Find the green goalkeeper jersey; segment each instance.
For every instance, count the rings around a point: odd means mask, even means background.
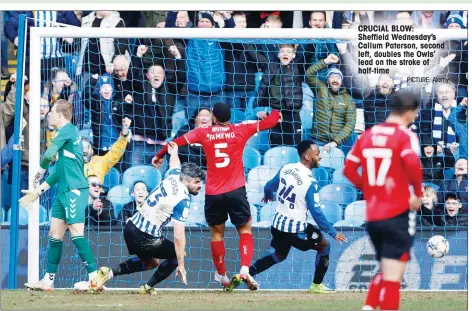
[[[57,193],[60,194],[71,190],[78,189],[88,188],[88,183],[84,175],[83,148],[81,139],[78,133],[78,129],[71,123],[69,123],[58,129],[56,136],[42,158],[40,164],[41,168],[46,169],[48,168],[55,155],[57,154],[58,158],[55,164],[56,168],[55,172],[48,177],[46,182],[51,186],[58,182],[58,188]]]

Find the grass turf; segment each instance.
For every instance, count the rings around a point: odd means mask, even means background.
[[[22,290],[5,290],[0,293],[2,310],[26,309],[31,310],[174,310],[192,309],[209,310],[238,310],[242,309],[289,310],[360,310],[362,306],[366,293],[358,292],[339,292],[328,294],[316,295],[305,292],[283,292],[267,291],[251,292],[241,291],[230,293],[215,291],[161,291],[157,295],[147,296],[141,296],[131,291],[112,291],[94,294],[69,291],[37,292]],[[401,310],[467,310],[467,292],[402,292]]]

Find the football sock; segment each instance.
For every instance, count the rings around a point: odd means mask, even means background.
[[[241,266],[249,267],[251,263],[254,249],[254,242],[253,237],[251,233],[243,233],[240,235],[239,244],[239,249],[241,261]]]
[[[167,259],[159,265],[158,269],[156,271],[151,277],[147,283],[148,287],[153,287],[165,279],[177,268],[178,264],[177,259]]]
[[[145,264],[143,263],[139,257],[134,257],[120,264],[116,267],[112,269],[113,274],[114,276],[127,274],[131,274],[137,272],[149,270]]]
[[[313,279],[313,283],[316,284],[321,284],[327,271],[329,266],[329,262],[330,244],[328,243],[324,249],[323,251],[317,252],[316,258],[315,261],[315,271]]]
[[[78,251],[79,255],[79,256],[84,264],[88,273],[89,273],[93,272],[97,270],[97,265],[92,251],[87,241],[84,237],[85,236],[75,236],[71,238]]]
[[[251,266],[249,270],[249,275],[254,276],[266,270],[272,266],[276,264],[285,260],[285,258],[281,258],[274,253],[270,253],[263,257],[258,260]]]
[[[58,269],[58,265],[59,265],[61,259],[62,253],[63,240],[61,239],[56,239],[52,237],[48,237],[48,242],[49,246],[47,252],[47,266],[46,271],[48,275],[45,278],[51,281],[51,285],[54,281],[54,277]]]
[[[383,280],[380,292],[379,301],[380,299],[380,310],[398,310],[400,305],[400,282],[387,281]]]
[[[224,241],[220,240],[222,241],[211,241],[211,252],[214,264],[219,275],[225,275],[226,273],[225,260],[225,248]]]
[[[372,307],[374,309],[378,307],[379,303],[379,297],[382,284],[382,273],[377,273],[372,280],[370,285],[364,305]]]

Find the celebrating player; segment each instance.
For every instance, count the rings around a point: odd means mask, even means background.
[[[384,310],[398,310],[400,302],[400,286],[413,242],[415,232],[416,212],[421,207],[422,187],[422,171],[419,156],[419,144],[417,136],[407,128],[415,121],[419,106],[419,99],[413,94],[406,92],[401,92],[396,94],[390,106],[391,112],[385,123],[374,126],[363,134],[348,155],[344,170],[345,176],[357,187],[362,190],[367,202],[366,215],[367,229],[376,251],[377,258],[380,262],[381,272],[372,279],[363,310],[372,310],[379,306]],[[410,195],[409,182],[413,186],[414,194]],[[358,172],[359,165],[364,173],[361,177]]]
[[[328,269],[329,261],[330,245],[319,229],[307,222],[307,211],[310,211],[314,219],[321,229],[340,243],[348,241],[342,233],[336,232],[335,228],[328,222],[320,208],[320,200],[317,183],[311,172],[313,168],[318,167],[320,159],[320,151],[317,145],[311,140],[304,140],[297,147],[300,158],[299,163],[285,165],[272,180],[267,183],[264,188],[264,202],[273,201],[273,193],[277,191],[278,200],[276,212],[272,223],[271,232],[272,236],[271,245],[274,249],[273,253],[269,254],[258,260],[250,267],[250,275],[254,276],[285,260],[293,247],[303,251],[316,250],[315,271],[312,284],[309,291],[313,293],[325,293],[328,289],[321,283]],[[232,286],[239,286],[238,281],[233,279]]]
[[[278,110],[273,110],[267,118],[261,121],[245,122],[238,124],[230,124],[231,112],[229,106],[223,103],[216,103],[212,110],[213,126],[198,128],[174,140],[178,146],[197,143],[201,143],[207,159],[208,177],[206,184],[205,209],[205,218],[211,229],[211,251],[214,264],[216,268],[215,280],[221,283],[226,290],[230,289],[230,281],[226,274],[226,270],[224,258],[226,252],[223,239],[225,228],[225,223],[229,215],[231,221],[237,229],[240,238],[239,243],[239,249],[241,261],[240,278],[251,288],[257,288],[258,284],[249,274],[249,266],[253,256],[254,243],[251,231],[251,219],[250,206],[247,199],[242,157],[244,148],[248,139],[259,131],[265,130],[276,125],[281,116]],[[162,163],[162,159],[168,149],[166,145],[153,159],[153,165],[158,166]]]
[[[50,125],[57,129],[57,135],[41,159],[40,168],[33,182],[34,189],[21,191],[26,194],[19,201],[21,207],[27,208],[52,186],[56,183],[58,184],[57,195],[52,207],[48,249],[46,275],[38,282],[24,284],[28,288],[34,290],[49,291],[53,290],[55,277],[62,253],[63,236],[68,228],[70,232],[72,240],[78,251],[80,257],[85,266],[91,281],[96,275],[97,266],[94,255],[87,241],[84,237],[84,231],[85,211],[88,204],[88,183],[84,175],[84,168],[82,144],[77,128],[71,123],[72,115],[72,104],[65,100],[57,100],[48,115]],[[40,181],[56,154],[58,158],[55,165],[57,170],[51,175],[38,187]]]
[[[178,157],[178,148],[172,141],[168,149],[170,156],[170,169],[168,177],[151,193],[140,211],[135,214],[127,223],[124,230],[124,237],[129,253],[137,256],[126,261],[111,269],[107,267],[101,267],[92,283],[99,289],[110,279],[115,276],[144,271],[159,267],[146,284],[141,286],[138,291],[141,294],[150,294],[154,293],[153,287],[165,279],[177,268],[176,276],[180,275],[183,283],[187,284],[184,262],[185,252],[185,222],[188,216],[190,203],[189,194],[197,195],[201,188],[201,183],[206,173],[193,163],[184,163],[180,168],[180,161]],[[174,243],[162,237],[162,229],[171,219],[174,227]],[[157,259],[166,259],[159,266]]]

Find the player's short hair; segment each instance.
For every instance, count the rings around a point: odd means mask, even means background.
[[[188,162],[181,164],[180,173],[180,179],[182,180],[192,178],[197,178],[201,180],[202,182],[206,177],[206,171],[202,169],[197,165],[194,163]]]
[[[217,102],[214,106],[212,110],[212,113],[216,120],[222,123],[227,122],[231,119],[231,113],[230,106],[227,104],[221,102]]]
[[[299,156],[302,157],[302,156],[307,150],[311,148],[312,145],[317,145],[311,140],[303,140],[298,144],[297,149]]]
[[[410,91],[403,91],[401,90],[396,93],[390,105],[389,106],[392,113],[397,115],[401,115],[407,112],[415,110],[419,108],[420,104],[420,98],[414,93]]]
[[[279,49],[286,48],[292,48],[295,52],[296,48],[295,44],[280,44],[279,47]]]
[[[450,192],[451,193],[447,193],[445,197],[445,201],[450,200],[448,199],[456,200],[460,202],[460,200],[457,196],[456,193]]]
[[[56,100],[53,104],[53,106],[56,106],[56,111],[64,116],[64,118],[68,120],[68,121],[72,120],[72,116],[73,106],[71,103],[66,100],[62,99],[58,99],[60,100]]]
[[[235,13],[234,11],[232,15],[233,17],[236,16],[242,16],[246,17],[246,14],[242,11],[235,11]]]

